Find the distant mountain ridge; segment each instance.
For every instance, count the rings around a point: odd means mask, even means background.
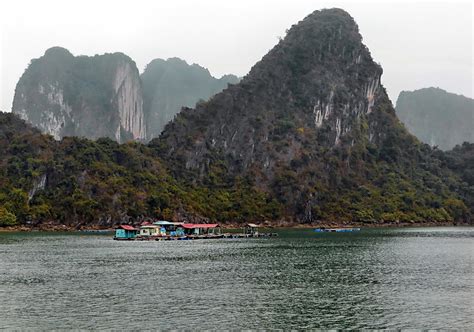
[[[145,141],[159,136],[165,124],[179,112],[182,106],[193,106],[200,100],[206,100],[212,95],[226,87],[228,83],[236,83],[239,79],[232,75],[226,75],[219,79],[212,77],[208,70],[198,65],[189,65],[183,60],[176,58],[165,60],[157,59],[151,62],[140,77],[136,64],[127,56],[121,53],[98,55],[92,57],[86,56],[73,56],[67,49],[54,47],[47,50],[42,57],[33,60],[20,79],[16,87],[12,111],[44,133],[50,134],[58,140],[66,136],[76,136],[94,139],[101,137],[108,137],[121,143],[131,140]]]
[[[451,149],[456,145],[466,142],[474,143],[474,100],[461,95],[450,93],[442,89],[430,87],[413,91],[402,91],[397,99],[396,108],[397,115],[411,133],[418,137],[420,140],[432,146],[437,146],[443,150],[447,150]]]
[[[199,100],[208,100],[211,96],[227,87],[227,84],[236,84],[240,79],[234,75],[225,75],[218,79],[214,78],[207,69],[196,64],[188,65],[185,61],[178,58],[171,58],[166,60],[160,59],[155,59],[147,65],[141,77],[144,88],[144,109],[146,116],[147,130],[149,139],[159,136],[165,125],[180,111],[182,107],[194,107]]]

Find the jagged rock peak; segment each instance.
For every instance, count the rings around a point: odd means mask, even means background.
[[[330,63],[340,65],[342,60],[345,65],[358,64],[372,59],[368,50],[362,43],[362,37],[358,30],[358,26],[350,15],[342,9],[327,9],[314,12],[287,30],[287,35],[259,62],[254,66],[247,76],[256,79],[267,79],[268,72],[273,72],[273,66],[289,65],[294,73],[299,75],[309,71],[319,64],[324,63]],[[379,68],[381,74],[382,70]]]
[[[65,136],[81,136],[90,138],[109,137],[121,142],[133,139],[143,141],[146,137],[146,131],[143,112],[142,88],[138,70],[135,63],[127,56],[122,53],[111,53],[89,57],[83,55],[74,57],[67,49],[59,47],[52,47],[45,52],[44,56],[33,60],[20,79],[16,87],[12,110],[23,119],[35,126],[45,133],[53,135],[57,140]]]
[[[368,49],[362,42],[362,37],[354,20],[348,13],[341,9],[335,9],[317,10],[289,29],[285,38],[281,40],[275,47],[256,64],[242,81],[242,85],[258,87],[261,92],[280,89],[284,95],[287,89],[293,96],[288,96],[290,100],[298,99],[299,104],[305,104],[312,109],[314,116],[315,127],[321,127],[324,121],[339,108],[345,108],[344,116],[354,113],[358,116],[363,113],[367,114],[371,112],[378,92],[384,92],[381,83],[382,68],[374,62]],[[336,127],[345,125],[343,120],[335,118],[331,120]],[[336,136],[335,142],[339,141]]]
[[[213,78],[218,79],[233,81],[235,82],[239,80],[238,77],[232,74],[226,74],[219,78],[213,76],[207,68],[195,63],[190,64],[185,60],[178,57],[174,57],[166,59],[157,58],[153,60],[146,66],[145,71],[151,72],[159,70],[163,70],[163,67],[173,68],[182,70],[191,69],[202,74],[204,73]]]
[[[245,161],[237,163],[245,169],[257,160],[255,154],[262,158],[264,148],[270,137],[280,130],[279,126],[285,124],[305,132],[314,131],[319,136],[315,144],[322,146],[333,147],[342,144],[354,144],[353,129],[358,129],[362,119],[372,113],[376,108],[376,103],[389,100],[381,84],[382,68],[374,62],[358,31],[357,25],[349,14],[340,9],[328,9],[314,12],[288,30],[287,35],[255,65],[239,84],[230,87],[212,98],[208,103],[197,105],[196,111],[183,112],[181,116],[163,132],[163,138],[169,141],[171,146],[182,144],[179,132],[193,127],[194,122],[199,123],[204,129],[196,143],[204,149],[190,149],[190,159],[186,165],[190,168],[201,167],[208,146],[225,151],[234,151],[229,154]],[[372,142],[380,140],[384,134],[376,128],[375,123],[368,122],[367,139]],[[289,130],[287,134],[287,142],[295,139],[295,131]],[[253,142],[254,149],[244,148],[250,138]],[[290,148],[286,159],[291,160],[293,152]],[[271,161],[263,161],[264,164],[271,166]],[[393,109],[384,109],[393,115]],[[191,124],[183,125],[187,119]],[[257,147],[262,149],[259,154]]]
[[[70,57],[74,57],[72,53],[68,50],[65,48],[58,46],[54,46],[56,47],[52,47],[46,50],[44,54],[44,57],[65,57],[69,58]]]

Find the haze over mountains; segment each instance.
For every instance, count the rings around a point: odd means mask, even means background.
[[[68,50],[58,47],[53,47],[45,52],[44,56],[33,60],[20,79],[16,88],[12,111],[23,119],[40,129],[44,133],[50,134],[57,139],[67,136],[76,136],[94,139],[106,137],[122,142],[133,140],[145,141],[158,136],[166,123],[172,119],[182,106],[194,106],[197,101],[207,99],[212,95],[226,87],[228,83],[236,83],[239,79],[232,75],[226,75],[219,79],[212,77],[208,70],[197,65],[188,65],[185,61],[175,58],[166,60],[156,59],[148,65],[141,77],[133,60],[121,53],[98,55],[93,57],[83,56],[74,57]]]
[[[397,114],[400,119],[406,126],[409,131],[415,135],[422,141],[432,146],[437,146],[443,150],[451,149],[455,146],[464,142],[474,143],[474,100],[460,95],[453,94],[439,88],[426,88],[413,91],[402,91],[399,96],[396,105]]]
[[[196,64],[188,65],[185,61],[178,58],[171,58],[167,60],[159,59],[153,60],[146,68],[141,77],[144,89],[144,108],[146,116],[146,120],[149,139],[159,136],[165,125],[180,111],[182,106],[193,107],[200,100],[206,100],[213,95],[227,87],[227,84],[236,84],[240,79],[234,75],[225,75],[219,79],[212,77],[208,70]]]
[[[95,224],[109,226],[124,220],[134,222],[148,218],[229,222],[267,221],[273,223],[288,221],[299,223],[320,222],[397,223],[470,221],[473,213],[472,148],[468,143],[451,154],[433,150],[409,133],[399,120],[381,82],[382,67],[374,62],[352,17],[340,8],[314,12],[288,30],[287,34],[239,83],[230,85],[205,102],[199,102],[194,109],[186,108],[167,124],[161,136],[146,144],[137,143],[119,144],[107,139],[90,140],[71,137],[58,142],[41,134],[12,115],[3,114],[0,120],[1,153],[7,157],[1,163],[0,181],[2,185],[0,200],[20,222],[62,222],[77,227]],[[102,102],[108,105],[121,102],[126,106],[111,111],[113,124],[110,138],[120,140],[126,135],[136,135],[127,126],[130,112],[122,119],[120,109],[140,110],[137,101],[130,105],[129,93],[122,93],[122,80],[117,80],[116,66],[96,80],[93,75],[74,77],[74,59],[70,75],[74,81],[91,83],[102,82],[104,89],[79,89],[69,112],[63,101],[71,99],[66,92],[69,80],[60,82],[60,74],[46,76],[52,87],[41,89],[27,69],[18,90],[19,97],[17,113],[32,120],[32,115],[21,111],[37,100],[20,95],[31,89],[39,101],[52,102],[64,115],[75,114],[75,107],[92,108]],[[145,96],[141,113],[147,115],[146,109],[164,109],[153,96],[163,76],[153,74],[150,80],[143,75],[143,82],[154,82]],[[177,60],[157,61],[157,72],[169,61],[171,65]],[[64,91],[58,98],[56,80]],[[103,55],[83,61],[101,61]],[[123,91],[140,91],[138,85]],[[120,138],[113,136],[120,127]]]

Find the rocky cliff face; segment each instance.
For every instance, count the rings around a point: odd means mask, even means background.
[[[119,113],[120,123],[117,127],[115,137],[118,142],[122,141],[121,134],[122,130],[132,135],[133,139],[138,139],[142,140],[146,138],[146,131],[145,118],[143,110],[143,99],[142,95],[141,82],[139,77],[137,68],[129,62],[124,62],[119,66],[117,68],[114,81],[114,89],[115,93],[114,100],[117,106]]]
[[[463,96],[450,93],[438,88],[427,88],[414,91],[402,91],[397,99],[396,112],[400,119],[405,125],[409,131],[415,135],[422,141],[432,146],[437,146],[444,151],[452,148],[456,145],[466,142],[474,142],[474,100]]]
[[[46,51],[43,57],[33,60],[17,84],[12,110],[23,119],[35,126],[45,133],[53,135],[57,140],[65,136],[81,136],[90,138],[109,137],[121,142],[129,140],[144,140],[146,136],[146,129],[144,120],[141,80],[135,64],[129,57],[119,53],[90,57],[81,56],[75,57],[65,49],[55,47]]]
[[[441,188],[431,188],[436,175],[431,174],[426,162],[430,152],[403,128],[381,83],[382,68],[374,62],[368,49],[364,46],[356,24],[349,14],[338,8],[314,12],[289,30],[286,37],[258,62],[240,83],[229,87],[205,103],[198,104],[195,109],[185,109],[165,128],[160,140],[151,142],[170,163],[174,175],[210,187],[233,186],[244,181],[276,198],[283,208],[285,216],[301,221],[328,220],[372,221],[377,220],[419,220],[431,213],[441,219],[446,217],[440,205],[433,201],[432,190],[439,201],[443,201]]]
[[[151,139],[159,136],[165,125],[180,111],[183,106],[192,107],[200,100],[206,100],[214,94],[223,90],[229,83],[234,84],[240,80],[234,75],[226,75],[219,79],[212,77],[208,70],[196,64],[188,65],[185,61],[178,58],[172,58],[167,60],[157,59],[153,60],[146,68],[144,72],[141,76],[144,88],[144,109],[146,118],[148,138]]]

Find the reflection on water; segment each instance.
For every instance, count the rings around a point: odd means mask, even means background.
[[[473,315],[474,282],[473,278],[474,228],[413,228],[364,230],[359,233],[315,233],[310,230],[281,230],[279,238],[156,242],[115,242],[109,236],[93,235],[32,233],[0,234],[0,327],[26,329],[108,328],[112,329],[205,328],[287,328],[474,328]]]

